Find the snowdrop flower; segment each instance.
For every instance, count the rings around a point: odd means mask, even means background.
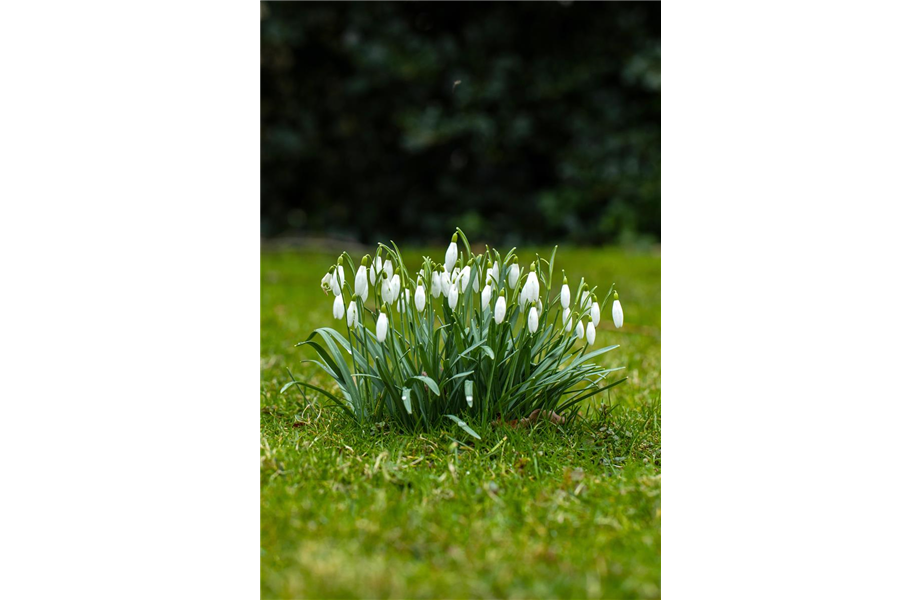
[[[441,294],[441,279],[440,275],[437,271],[433,271],[431,277],[431,283],[430,285],[432,298],[437,299]]]
[[[390,280],[384,271],[381,275],[380,283],[381,287],[381,295],[382,299],[385,304],[390,304],[392,301]]]
[[[332,290],[331,283],[333,275],[332,275],[335,269],[334,267],[330,267],[326,274],[324,276],[321,281],[321,288],[325,294]]]
[[[452,280],[449,271],[445,267],[444,271],[440,274],[441,282],[441,295],[447,296],[452,283]]]
[[[356,295],[362,297],[363,302],[366,302],[368,293],[367,276],[367,272],[366,265],[368,257],[365,255],[362,259],[361,265],[358,269],[355,278],[354,290]]]
[[[399,298],[401,289],[401,283],[399,274],[395,274],[390,279],[390,290],[391,302],[395,301]]]
[[[520,274],[520,268],[518,264],[518,260],[516,256],[515,256],[512,264],[509,270],[508,279],[508,284],[512,290],[516,288]]]
[[[490,275],[492,279],[497,286],[499,280],[500,274],[500,265],[497,261],[492,265]]]
[[[335,296],[333,307],[333,315],[334,319],[342,319],[345,315],[345,307],[343,299],[341,294]]]
[[[393,277],[394,271],[392,263],[389,258],[383,263],[383,268],[384,272],[386,272],[388,277],[392,279]]]
[[[445,255],[445,261],[444,265],[447,272],[453,269],[458,257],[457,240],[457,235],[455,232],[451,239],[451,241]]]
[[[425,290],[420,280],[415,291],[415,305],[417,310],[421,312],[424,308],[426,303],[426,299]]]
[[[539,285],[539,281],[535,272],[535,267],[534,263],[531,263],[530,270],[523,288],[521,294],[525,303],[537,302],[540,292]]]
[[[491,285],[487,285],[483,290],[481,296],[481,308],[484,312],[490,305],[491,298],[492,294],[492,290]]]
[[[478,293],[480,290],[480,276],[478,268],[472,275],[472,283],[474,292]]]
[[[584,337],[585,332],[584,327],[582,321],[579,320],[575,330],[576,338],[581,339]]]
[[[494,317],[496,324],[500,324],[503,322],[506,312],[506,308],[505,291],[506,290],[502,289],[496,302],[495,312]]]
[[[587,328],[585,333],[587,342],[588,345],[592,345],[595,341],[596,331],[595,326],[593,322],[588,322]]]
[[[532,306],[529,312],[527,326],[528,324],[528,329],[531,334],[535,333],[538,327],[539,321],[539,317],[538,312],[536,306]]]
[[[397,307],[397,311],[401,313],[407,310],[410,305],[412,300],[409,289],[405,289],[398,299],[396,303]]]
[[[497,283],[497,279],[494,275],[493,264],[491,258],[487,261],[486,270],[486,284],[489,285],[493,283]]]
[[[356,303],[353,298],[348,306],[346,313],[346,318],[348,327],[351,328],[356,325],[358,312]]]
[[[616,328],[620,328],[623,324],[623,311],[619,301],[617,292],[615,290],[614,295],[614,299],[612,311],[612,317],[614,324]]]
[[[592,325],[595,327],[599,325],[600,317],[600,306],[597,300],[596,295],[592,295],[592,303],[590,313],[592,321]]]
[[[455,309],[458,302],[459,294],[456,284],[451,284],[448,296],[449,307],[453,310]]]
[[[564,276],[563,285],[561,291],[561,304],[564,309],[568,309],[570,305],[571,292],[567,282],[567,277]]]
[[[376,335],[379,342],[383,343],[386,337],[388,328],[388,319],[385,307],[382,307],[377,321],[376,328]]]
[[[573,321],[570,308],[564,308],[563,312],[562,317],[564,328],[566,332],[571,332],[573,325]]]
[[[468,265],[461,270],[459,277],[460,291],[465,292],[467,287],[470,281],[471,273],[471,267]]]
[[[376,285],[376,282],[382,271],[382,261],[381,257],[377,256],[373,261],[369,271],[371,285]]]
[[[342,285],[344,285],[345,279],[344,267],[340,264],[333,270],[330,282],[334,295],[339,296],[342,292]],[[343,260],[339,257],[339,264]]]

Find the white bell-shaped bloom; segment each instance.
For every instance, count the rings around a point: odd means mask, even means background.
[[[382,266],[383,262],[381,257],[377,256],[372,262],[371,266],[369,270],[370,281],[371,285],[376,285],[376,282],[382,272]]]
[[[362,297],[363,301],[366,302],[368,290],[367,279],[367,268],[362,264],[358,269],[355,276],[355,281],[354,290],[355,294]]]
[[[560,300],[562,306],[564,309],[568,309],[570,305],[571,294],[570,289],[567,283],[567,278],[562,285]]]
[[[458,250],[456,241],[458,235],[454,233],[445,255],[445,260],[444,265],[446,270],[449,271],[453,269],[458,257]]]
[[[575,330],[576,338],[580,339],[584,337],[585,331],[584,326],[581,320],[579,320]]]
[[[492,293],[492,289],[491,285],[487,285],[483,290],[481,296],[481,310],[485,311],[490,305]]]
[[[589,321],[585,332],[587,344],[591,345],[595,342],[596,331],[594,323]]]
[[[324,293],[329,293],[327,292],[332,290],[331,286],[332,274],[333,269],[331,268],[323,277],[321,281],[321,288]]]
[[[599,325],[600,317],[600,306],[596,299],[597,298],[593,298],[590,312],[592,323],[595,327]]]
[[[618,299],[618,295],[615,291],[614,295],[614,299],[612,311],[612,317],[615,327],[618,328],[622,327],[624,317],[622,308]]]
[[[378,318],[376,326],[376,335],[379,342],[383,343],[386,337],[388,329],[388,318],[386,312],[382,310]]]
[[[387,259],[383,265],[383,269],[387,274],[387,276],[391,279],[393,278],[394,270],[393,265],[390,259]]]
[[[447,297],[452,281],[451,276],[449,271],[445,269],[444,271],[440,273],[441,283],[441,294]]]
[[[390,277],[391,299],[391,303],[399,298],[401,289],[401,283],[399,273]]]
[[[503,290],[502,293],[498,298],[496,302],[495,310],[495,314],[494,316],[496,324],[500,324],[503,322],[506,312],[506,302]]]
[[[491,268],[490,275],[494,283],[497,285],[499,280],[500,274],[500,264],[496,261]]]
[[[397,310],[401,313],[407,311],[411,305],[412,299],[409,289],[405,289],[402,294],[401,294],[397,303]]]
[[[346,319],[348,327],[350,328],[355,326],[357,319],[358,311],[356,303],[353,299],[349,304],[347,308],[346,315]]]
[[[380,283],[381,289],[381,295],[382,299],[385,304],[389,304],[392,302],[390,281],[384,271],[381,275]]]
[[[508,280],[508,284],[513,291],[516,287],[519,279],[520,273],[520,268],[517,262],[517,259],[515,258],[513,263],[509,269]]]
[[[471,270],[470,266],[465,266],[460,272],[459,278],[460,290],[461,292],[465,292],[469,284],[471,275]]]
[[[439,297],[441,293],[441,279],[440,275],[436,272],[432,272],[430,288],[432,298],[435,299]]]
[[[535,333],[538,327],[539,321],[539,317],[538,312],[536,306],[532,306],[528,314],[528,322],[527,322],[529,333]]]
[[[480,277],[478,269],[473,272],[472,277],[472,281],[473,291],[477,294],[480,290]]]
[[[333,272],[330,283],[332,288],[333,293],[337,296],[341,295],[345,279],[344,266],[338,265]]]
[[[335,296],[333,307],[333,317],[336,319],[342,319],[345,315],[345,308],[344,301],[341,294]]]
[[[453,311],[456,307],[458,302],[459,292],[456,284],[451,284],[450,289],[448,295],[448,300],[449,306]]]
[[[589,309],[591,305],[591,294],[587,291],[583,291],[581,301],[581,306],[583,310]]]
[[[562,316],[563,325],[566,332],[571,332],[573,325],[573,321],[571,311],[569,308],[564,308]]]
[[[536,302],[539,297],[540,292],[539,285],[539,281],[532,265],[532,269],[528,274],[521,294],[526,304]]]
[[[422,284],[420,282],[417,286],[415,293],[415,305],[418,311],[422,311],[424,309],[426,302],[426,297],[425,290]]]

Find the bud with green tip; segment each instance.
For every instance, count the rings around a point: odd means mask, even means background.
[[[600,317],[600,307],[598,303],[596,295],[592,294],[592,304],[590,312],[591,317],[593,326],[596,327],[599,325]]]
[[[376,326],[376,335],[379,343],[383,343],[386,337],[388,329],[388,319],[385,307],[381,307]]]
[[[445,255],[445,268],[447,271],[451,271],[456,263],[458,255],[457,240],[457,232],[452,235],[451,241]]]
[[[623,324],[624,317],[622,308],[618,299],[618,294],[615,290],[613,298],[614,298],[612,312],[612,317],[614,324],[616,328],[620,328]]]
[[[506,312],[506,306],[505,291],[506,290],[502,289],[496,302],[494,318],[496,324],[500,324],[503,322]]]
[[[509,268],[508,279],[508,284],[511,289],[515,289],[517,285],[520,275],[520,269],[517,256],[515,254],[511,267]]]
[[[564,275],[560,298],[561,304],[564,309],[568,309],[570,305],[571,295],[570,289],[568,285],[568,281],[563,270],[563,275]]]

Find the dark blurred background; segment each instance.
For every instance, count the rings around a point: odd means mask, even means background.
[[[400,243],[442,241],[459,225],[473,238],[513,244],[564,241],[589,244],[654,242],[660,239],[660,4],[656,2],[531,2],[527,3],[393,2],[292,3],[264,2],[261,11],[261,228],[263,236],[317,235],[352,239],[365,243],[396,238]]]

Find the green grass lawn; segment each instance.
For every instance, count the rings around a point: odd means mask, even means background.
[[[334,382],[315,366],[299,362],[316,356],[307,347],[293,348],[316,327],[333,325],[343,332],[343,322],[332,320],[332,296],[324,296],[318,283],[336,255],[311,252],[263,252],[261,278],[261,554],[262,595],[267,598],[456,598],[479,597],[653,598],[660,596],[660,258],[657,254],[610,249],[560,248],[555,261],[576,283],[581,275],[604,290],[615,281],[624,308],[625,326],[615,330],[607,304],[594,346],[621,345],[601,358],[603,364],[625,366],[629,381],[597,396],[583,419],[560,427],[544,422],[525,430],[498,427],[481,431],[482,441],[475,441],[457,427],[416,435],[395,433],[384,423],[363,430],[328,406],[314,411],[294,387],[280,394],[291,370],[295,376],[334,391]],[[420,264],[423,251],[403,250],[414,266]],[[443,260],[443,248],[429,254]],[[519,250],[522,260],[533,253]],[[317,403],[319,393],[306,396]]]

